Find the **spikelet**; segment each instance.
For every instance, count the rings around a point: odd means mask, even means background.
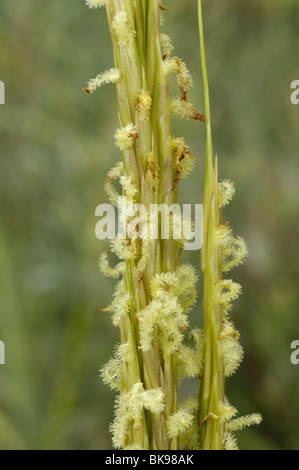
[[[191,102],[187,100],[183,100],[180,98],[174,98],[171,102],[171,111],[174,116],[177,116],[181,118],[186,118],[191,121],[196,120],[198,120],[204,122],[205,120],[205,115],[201,113],[199,113]]]
[[[163,62],[165,74],[170,75],[168,74],[177,73],[178,69],[177,62],[177,58],[175,57],[171,58],[168,58]]]
[[[243,238],[239,237],[235,238],[236,237],[230,237],[230,238],[223,247],[221,251],[222,259],[222,268],[223,272],[228,272],[234,268],[237,267],[243,263],[248,253],[247,245]]]
[[[198,377],[199,373],[201,369],[201,359],[198,355],[197,350],[185,345],[181,345],[177,354],[177,358],[179,361],[178,372],[178,376],[180,380],[184,379],[186,377]]]
[[[196,450],[200,450],[200,437],[199,428],[196,423],[195,418],[190,426],[186,429],[180,435],[180,449]],[[199,406],[198,399],[197,397],[190,397],[181,404],[179,408],[181,410],[183,410],[193,415],[194,415],[197,410]]]
[[[198,397],[189,397],[181,404],[179,408],[182,409],[186,410],[185,411],[193,413],[194,412],[199,408]]]
[[[96,9],[101,7],[106,6],[108,0],[85,0],[85,2],[90,9]]]
[[[129,205],[134,203],[135,197],[138,192],[137,188],[136,187],[132,181],[132,177],[125,174],[123,174],[120,178],[120,183],[122,186],[124,192],[127,199],[127,204]]]
[[[189,336],[192,337],[195,343],[195,347],[197,352],[197,359],[199,368],[198,372],[198,376],[201,378],[203,374],[204,360],[204,347],[203,330],[198,329],[200,328],[194,328],[196,329],[192,329]]]
[[[105,185],[104,188],[107,195],[112,205],[117,206],[118,204],[118,199],[120,195],[116,190],[112,183],[112,182],[121,177],[122,174],[124,170],[123,163],[124,162],[120,161],[112,167],[107,176],[105,181]]]
[[[193,81],[190,73],[186,65],[181,59],[177,58],[176,57],[177,69],[177,77],[176,82],[181,92],[182,98],[182,99],[186,101],[187,93],[193,85]]]
[[[174,177],[173,180],[172,188],[174,188],[178,182],[182,179],[186,178],[193,170],[195,165],[195,160],[194,156],[190,153],[189,148],[185,143],[184,138],[173,138],[171,144],[171,148],[173,156]]]
[[[196,270],[191,264],[185,264],[178,267],[175,271],[175,275],[179,281],[173,286],[172,290],[173,294],[177,296],[180,304],[186,314],[195,304],[197,299],[196,282],[197,284],[198,276]]]
[[[148,156],[148,162],[147,160],[148,167],[148,171],[149,171],[152,182],[152,189],[153,193],[156,192],[159,181],[159,175],[160,169],[158,165],[157,159],[155,157],[153,153],[149,153]]]
[[[224,281],[220,281],[217,285],[217,296],[218,302],[219,304],[224,306],[229,309],[232,301],[236,300],[239,296],[241,292],[241,288],[240,284],[236,283],[231,280],[222,280]]]
[[[221,419],[225,421],[225,422],[229,422],[232,418],[236,416],[237,412],[237,409],[232,406],[229,402],[227,398],[225,396],[225,401],[218,404],[218,409],[219,419]]]
[[[138,273],[142,274],[145,270],[147,266],[150,259],[151,251],[151,243],[150,232],[149,223],[147,229],[147,230],[145,235],[142,238],[142,248],[141,246],[142,255],[138,263],[137,268]]]
[[[123,11],[118,11],[115,15],[112,23],[112,27],[115,33],[118,40],[118,44],[122,47],[126,47],[133,43],[134,38],[135,40],[136,33],[130,24],[128,18],[127,14]]]
[[[226,432],[224,435],[224,449],[227,451],[239,451],[237,441],[233,433],[229,432]]]
[[[222,224],[224,225],[219,225],[216,229],[216,238],[217,244],[219,247],[223,247],[227,246],[230,242],[232,235],[232,231],[231,227],[227,224]]]
[[[123,239],[118,236],[115,239],[110,241],[111,247],[111,251],[116,254],[117,257],[122,260],[133,260],[136,258],[137,254],[136,248],[136,244],[134,240],[127,239]]]
[[[108,256],[110,252],[109,250],[103,253],[102,253],[99,259],[99,266],[100,270],[104,276],[109,277],[116,279],[120,277],[123,274],[125,267],[124,263],[120,263],[115,266],[114,268],[110,267],[108,260]]]
[[[159,299],[163,300],[167,298],[170,290],[170,286],[173,288],[178,284],[179,280],[176,275],[172,272],[166,272],[168,273],[155,274],[150,283],[150,288],[151,294],[154,299]]]
[[[152,105],[152,99],[150,94],[151,93],[144,90],[142,90],[138,97],[137,101],[136,110],[138,112],[140,119],[141,122],[145,122],[149,119],[150,112]]]
[[[138,421],[142,419],[144,410],[145,409],[154,414],[160,414],[164,409],[164,394],[160,388],[145,391],[142,383],[135,383],[129,392],[121,392],[116,401],[115,414],[115,418],[110,428],[112,435],[113,446],[118,449],[128,449],[129,443],[127,443],[129,432],[129,425],[133,420]]]
[[[244,355],[242,347],[234,336],[225,336],[220,342],[220,351],[224,358],[225,377],[230,377],[235,373],[243,359],[243,355]]]
[[[239,431],[247,427],[249,427],[255,425],[259,425],[262,421],[262,416],[259,414],[253,414],[249,415],[246,415],[246,416],[235,419],[229,422],[226,427],[228,432],[234,432]]]
[[[235,194],[235,188],[234,183],[229,180],[224,180],[219,183],[218,188],[218,203],[220,208],[222,208],[227,205],[231,201]]]
[[[188,285],[192,288],[196,275],[190,265],[179,267],[175,272],[155,274],[150,283],[150,291],[153,300],[141,311],[137,315],[139,323],[140,348],[144,351],[150,351],[155,328],[159,328],[160,335],[159,339],[162,352],[164,358],[168,357],[179,349],[182,343],[183,338],[182,333],[188,326],[188,320],[184,310],[188,309],[192,300],[187,293]]]
[[[112,435],[112,444],[115,449],[122,449],[126,446],[128,437],[129,427],[130,420],[132,419],[130,415],[130,411],[127,406],[128,402],[128,393],[123,392],[116,398],[115,407],[115,418],[113,422],[110,426],[110,431]]]
[[[110,83],[117,83],[119,80],[121,76],[121,72],[117,69],[116,68],[112,68],[100,74],[96,77],[97,78],[91,79],[88,83],[87,88],[84,88],[84,91],[86,91],[86,93],[91,94],[95,92],[97,88]]]
[[[152,347],[152,342],[154,335],[155,328],[158,323],[158,319],[160,314],[160,306],[159,302],[152,301],[147,307],[137,314],[137,317],[139,321],[139,331],[140,349],[145,352],[150,351]]]
[[[194,419],[190,426],[184,431],[180,434],[180,449],[193,450],[201,450],[200,443],[200,435],[199,428],[197,424]]]
[[[132,123],[130,124],[129,124],[125,127],[118,129],[115,133],[115,138],[117,147],[119,147],[122,151],[131,148],[136,140],[138,139],[139,135],[137,131],[137,129]]]
[[[154,414],[159,414],[163,412],[165,407],[164,402],[165,397],[163,392],[160,388],[156,388],[154,389],[148,390],[144,390],[142,393],[142,399],[144,408],[150,412]]]
[[[101,308],[101,311],[108,312],[112,312],[112,322],[115,327],[119,326],[120,319],[124,316],[128,315],[132,306],[132,299],[130,293],[126,292],[124,279],[122,279],[117,285],[114,294],[114,299],[110,305],[105,308]],[[125,360],[124,350],[121,355]],[[120,347],[123,348],[123,346]]]
[[[167,436],[171,439],[173,439],[187,431],[191,427],[194,422],[194,416],[189,412],[184,409],[180,409],[169,417],[166,424],[167,432]]]
[[[100,374],[104,384],[109,386],[112,390],[119,390],[121,389],[122,381],[122,362],[120,358],[119,357],[115,357],[111,359],[110,360],[110,361],[101,368]]]
[[[167,59],[169,59],[173,50],[174,49],[169,36],[163,33],[161,35],[161,43],[163,58],[164,62]]]

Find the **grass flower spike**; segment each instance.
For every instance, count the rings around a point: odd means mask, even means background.
[[[112,358],[100,371],[104,383],[117,393],[114,419],[110,428],[114,448],[124,450],[237,449],[235,432],[251,424],[258,424],[261,419],[258,414],[236,419],[237,410],[228,403],[225,394],[225,379],[235,372],[244,356],[239,341],[239,335],[229,317],[233,302],[241,294],[241,286],[230,278],[225,279],[223,275],[242,263],[247,253],[246,244],[242,238],[234,237],[229,225],[222,222],[223,208],[230,202],[235,192],[231,181],[218,182],[218,165],[213,156],[208,84],[206,68],[201,4],[199,0],[199,25],[206,113],[199,112],[187,97],[194,82],[185,62],[173,54],[174,49],[168,35],[161,31],[162,21],[161,10],[166,10],[158,0],[86,0],[87,7],[94,9],[105,6],[113,46],[114,67],[89,81],[85,91],[91,94],[104,84],[114,83],[116,88],[119,124],[114,136],[116,146],[121,154],[121,161],[113,166],[106,178],[105,190],[111,203],[117,207],[120,195],[127,201],[119,215],[124,221],[123,232],[110,241],[110,249],[101,255],[99,263],[101,273],[117,281],[114,297],[110,305],[99,310],[111,313],[113,325],[119,329],[119,343]],[[193,221],[177,212],[180,182],[190,175],[195,166],[196,160],[184,138],[173,135],[172,122],[173,117],[185,118],[198,124],[207,123],[207,148],[203,229],[202,270],[204,282],[204,329],[190,329],[189,312],[196,305],[198,274],[193,266],[182,263],[182,250],[193,229]],[[199,398],[192,397],[179,404],[178,388],[182,380],[191,377],[201,380]],[[170,74],[174,74],[178,96],[170,96],[169,81]],[[112,267],[108,262],[111,251],[118,260]],[[161,209],[157,216],[151,210],[153,205]],[[169,238],[164,236],[164,227],[168,227]],[[164,207],[172,208],[168,213],[163,212]]]

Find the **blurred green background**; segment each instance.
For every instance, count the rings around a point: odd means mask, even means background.
[[[81,91],[89,79],[112,65],[112,50],[104,11],[89,11],[81,0],[0,0],[0,78],[6,84],[6,104],[0,107],[0,202],[0,338],[6,344],[6,366],[0,366],[0,449],[110,449],[108,429],[113,413],[113,395],[100,381],[98,369],[111,355],[119,336],[108,315],[97,310],[110,302],[114,283],[98,274],[97,257],[108,245],[95,239],[95,207],[107,200],[103,190],[104,176],[119,156],[113,142],[113,133],[118,124],[114,86],[108,87],[89,97]],[[299,78],[298,48],[299,38],[299,5],[297,0],[209,0],[204,2],[208,64],[212,99],[214,147],[219,157],[221,177],[235,180],[237,196],[224,214],[238,233],[248,241],[250,253],[247,263],[232,274],[242,284],[244,293],[234,307],[233,318],[241,332],[246,355],[241,368],[228,382],[227,395],[242,414],[258,411],[265,417],[262,425],[239,434],[241,449],[299,449],[299,367],[290,363],[290,343],[299,338],[299,262],[299,166],[299,107],[290,103],[290,83]],[[172,9],[164,14],[166,21],[163,30],[172,36],[176,54],[187,61],[196,85],[190,96],[199,109],[203,109],[200,63],[195,0],[165,1]],[[197,158],[197,170],[181,187],[182,202],[201,202],[204,165],[204,125],[174,120],[174,134],[184,136]],[[199,303],[192,315],[192,323],[201,323],[201,287],[199,283]],[[187,253],[185,257],[199,267],[200,253]],[[183,392],[195,391],[195,383],[185,382]]]

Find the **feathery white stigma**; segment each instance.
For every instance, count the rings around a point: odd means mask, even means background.
[[[135,141],[138,139],[139,135],[136,126],[135,127],[132,123],[130,124],[129,124],[125,127],[118,129],[115,134],[116,145],[122,150],[126,150],[132,147]]]
[[[133,41],[136,35],[136,33],[129,22],[127,14],[123,10],[116,13],[112,22],[112,27],[117,37],[119,45],[123,47],[129,46]]]
[[[93,93],[97,90],[96,89],[104,85],[111,83],[117,83],[121,76],[121,72],[117,69],[116,68],[112,68],[98,75],[96,78],[92,79],[88,82],[88,87],[84,89],[87,93]]]
[[[106,6],[107,2],[107,0],[85,0],[85,2],[90,9],[96,9],[101,7]]]

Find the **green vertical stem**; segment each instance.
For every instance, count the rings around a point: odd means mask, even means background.
[[[222,323],[222,312],[218,302],[216,285],[222,278],[220,253],[216,241],[216,229],[221,222],[221,218],[218,203],[218,168],[217,159],[214,166],[213,155],[211,119],[209,88],[205,50],[202,5],[202,1],[198,0],[198,12],[200,45],[206,119],[206,161],[204,207],[204,235],[202,251],[202,269],[204,276],[204,372],[200,387],[200,408],[199,423],[201,431],[202,444],[203,450],[223,450],[224,422],[218,418],[219,412],[219,404],[224,401],[224,364],[219,348],[219,339]]]

